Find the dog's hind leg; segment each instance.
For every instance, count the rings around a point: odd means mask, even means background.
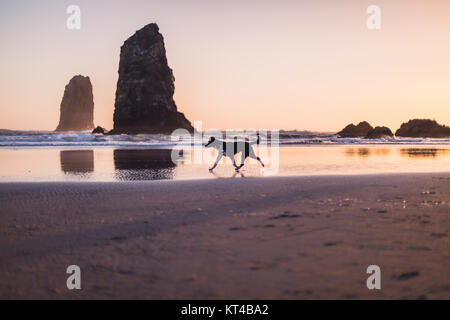
[[[223,155],[223,154],[219,152],[219,153],[216,160],[214,164],[210,169],[209,167],[209,171],[211,171],[215,169],[215,168],[218,164]]]
[[[258,160],[262,166],[263,168],[265,166],[261,159],[258,157],[255,159]]]
[[[260,162],[260,163],[262,166],[263,167],[265,166],[261,159],[255,154],[253,150],[251,150],[249,156],[254,159],[255,159]]]

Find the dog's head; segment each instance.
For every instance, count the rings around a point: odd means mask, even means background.
[[[208,142],[205,146],[206,147],[210,146],[216,139],[214,137],[210,137],[209,141]]]

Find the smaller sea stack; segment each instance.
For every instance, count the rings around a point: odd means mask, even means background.
[[[89,77],[80,75],[75,75],[65,87],[64,95],[60,107],[60,121],[55,131],[78,131],[91,130],[94,128],[93,117],[94,105],[92,87]]]

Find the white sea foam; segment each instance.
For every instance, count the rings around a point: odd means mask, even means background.
[[[169,147],[177,144],[190,145],[194,143],[189,139],[184,139],[180,141],[173,141],[169,135],[155,134],[121,135],[98,135],[87,132],[66,132],[66,133],[46,131],[0,131],[0,147],[7,147],[64,146],[107,146],[112,147],[116,146],[129,147]],[[335,135],[329,134],[305,132],[280,136],[280,145],[381,145],[388,144],[411,145],[443,145],[450,144],[450,137],[441,139],[425,138],[391,138],[375,139],[353,138],[339,138]],[[262,139],[261,143],[265,144],[268,140]],[[199,141],[198,144],[203,143]]]

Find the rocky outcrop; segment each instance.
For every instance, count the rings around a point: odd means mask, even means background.
[[[390,137],[393,137],[393,134],[391,130],[387,127],[382,126],[384,127],[377,126],[371,131],[367,134],[365,138],[368,139],[378,139]]]
[[[92,132],[92,134],[106,134],[108,131],[104,128],[100,126],[97,126]]]
[[[110,133],[114,134],[127,133],[131,134],[142,133],[169,133],[178,128],[183,128],[193,131],[192,125],[185,117],[183,113],[178,112],[177,107],[173,98],[175,88],[172,70],[168,65],[163,37],[157,25],[152,23],[139,30],[125,42],[121,49],[119,69],[119,77],[117,85],[114,116],[114,129]]]
[[[94,103],[93,99],[92,86],[89,77],[85,77],[80,75],[75,75],[65,87],[64,95],[60,107],[60,119],[59,124],[56,129],[56,131],[78,131],[91,130],[94,128],[93,119]]]
[[[362,137],[368,139],[377,139],[389,137],[394,137],[392,132],[389,128],[382,126],[378,126],[374,128],[367,122],[363,121],[356,126],[353,124],[348,125],[342,130],[338,133],[339,137],[344,138],[349,138]]]
[[[368,122],[364,121],[360,123],[356,126],[353,124],[347,125],[344,129],[337,133],[341,138],[346,138],[363,137],[367,136],[373,129],[373,128]]]
[[[438,124],[435,120],[423,119],[414,119],[402,124],[400,128],[396,131],[396,136],[405,137],[414,137],[435,138],[439,138],[450,137],[450,128],[446,126]]]

